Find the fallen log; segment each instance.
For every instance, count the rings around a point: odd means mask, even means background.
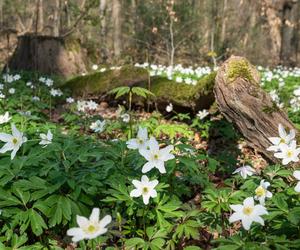
[[[164,111],[166,106],[171,102],[174,106],[174,110],[181,112],[194,112],[204,109],[208,109],[214,102],[214,98],[213,89],[215,77],[215,73],[206,76],[199,80],[195,86],[182,83],[178,83],[165,77],[156,76],[150,77],[147,70],[129,65],[125,65],[120,68],[103,72],[98,72],[83,76],[78,76],[65,82],[63,88],[69,88],[75,96],[89,97],[98,98],[109,102],[114,97],[111,95],[107,95],[107,92],[117,87],[124,86],[140,86],[148,89],[150,78],[150,89],[155,95],[154,101],[160,111]],[[142,105],[141,100],[138,98],[133,101]]]
[[[220,111],[227,119],[235,125],[244,137],[248,144],[273,162],[280,162],[280,160],[274,157],[274,153],[266,150],[271,144],[267,137],[278,136],[278,124],[282,124],[286,128],[297,130],[284,111],[277,107],[276,103],[271,99],[270,95],[263,90],[260,86],[260,78],[259,73],[254,66],[249,63],[246,59],[242,57],[232,56],[221,66],[217,73],[214,89],[214,92],[217,104]]]

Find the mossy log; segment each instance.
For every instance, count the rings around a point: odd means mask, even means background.
[[[288,118],[287,114],[283,110],[279,109],[273,101],[268,93],[261,89],[259,72],[243,57],[232,56],[221,66],[217,73],[214,89],[215,96],[218,107],[222,114],[231,122],[235,125],[242,134],[250,146],[262,153],[265,157],[274,162],[279,162],[279,159],[274,158],[274,153],[266,150],[270,145],[269,137],[273,137],[278,135],[278,124],[281,123],[285,128],[296,129],[292,122]]]
[[[117,87],[124,86],[131,86],[143,84],[148,81],[149,76],[148,71],[144,69],[127,65],[118,69],[112,70],[108,70],[104,72],[97,72],[87,75],[74,77],[66,82],[63,87],[71,89],[72,93],[78,96],[91,96],[98,97],[105,94],[109,91]]]
[[[19,70],[36,71],[46,74],[53,74],[61,76],[65,78],[72,76],[77,75],[86,71],[84,60],[84,54],[81,49],[79,42],[73,39],[48,36],[43,36],[32,34],[28,34],[18,37],[17,47],[7,65],[9,69],[21,71]]]
[[[103,72],[97,72],[89,75],[76,77],[66,82],[64,87],[72,90],[73,94],[79,96],[83,96],[104,97],[109,101],[109,96],[105,95],[106,93],[114,88],[121,86],[139,86],[148,88],[150,78],[150,89],[156,96],[155,100],[159,109],[164,110],[167,104],[171,102],[174,106],[174,109],[180,111],[184,110],[193,111],[197,111],[198,109],[209,108],[214,101],[213,87],[214,83],[215,73],[209,75],[203,78],[194,86],[176,82],[163,77],[149,77],[148,70],[127,65],[119,69],[115,70],[110,70]],[[140,103],[139,99],[136,100]]]
[[[196,85],[190,85],[183,83],[178,83],[163,77],[151,77],[151,90],[156,96],[156,101],[159,105],[159,109],[161,107],[165,108],[168,103],[172,103],[178,110],[189,109],[195,112],[196,111],[209,108],[213,103],[215,99],[214,98],[213,90],[216,73],[211,73],[198,81]]]

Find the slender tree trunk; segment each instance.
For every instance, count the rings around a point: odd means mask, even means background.
[[[278,10],[281,9],[280,6],[279,1],[277,5],[275,5],[274,1],[270,0],[264,0],[263,4],[265,5],[265,11],[270,30],[270,36],[272,43],[272,50],[271,54],[273,58],[275,64],[278,64],[280,60],[280,55],[282,43],[281,30],[282,26],[282,22],[281,18],[278,14]]]
[[[298,41],[297,40],[297,23],[299,19],[299,6],[298,8],[299,3],[293,2],[286,2],[283,7],[282,14],[282,34],[281,32],[282,37],[281,56],[281,60],[283,64],[295,64],[296,62],[297,46]]]
[[[116,60],[120,58],[122,49],[121,30],[121,5],[120,0],[112,0],[112,12],[113,30],[113,40],[114,56]]]
[[[0,30],[4,29],[3,28],[3,19],[4,21],[3,16],[3,8],[4,0],[0,0]]]
[[[55,0],[55,4],[53,18],[53,36],[54,36],[58,37],[60,34],[60,11],[61,1],[59,0]]]
[[[175,48],[174,41],[174,35],[173,26],[174,22],[172,17],[170,17],[170,24],[169,28],[170,34],[170,58],[169,65],[173,67],[174,63]]]
[[[217,66],[216,62],[215,53],[215,39],[216,29],[217,11],[216,0],[212,0],[211,19],[211,28],[210,41],[210,45],[211,57],[215,68]]]
[[[107,4],[106,0],[100,0],[99,8],[100,24],[100,39],[101,57],[103,62],[105,62],[107,60],[108,56],[107,45],[106,47],[107,41],[107,31],[106,16]]]
[[[43,0],[36,0],[36,16],[35,29],[35,33],[39,34],[43,32],[44,25],[43,12]]]
[[[223,0],[223,6],[222,19],[221,34],[221,38],[220,38],[222,46],[223,46],[226,36],[226,31],[227,15],[227,1],[229,0]]]

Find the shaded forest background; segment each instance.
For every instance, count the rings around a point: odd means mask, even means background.
[[[247,57],[252,63],[264,66],[272,66],[280,64],[291,66],[300,65],[300,2],[296,0],[3,0],[2,0],[0,0],[0,22],[1,26],[0,45],[0,63],[2,67],[15,49],[18,36],[30,33],[46,36],[62,37],[74,41],[78,41],[83,52],[87,64],[119,64],[141,62],[147,62],[169,65],[180,63],[186,65],[205,65],[219,62],[224,60],[233,54]]]

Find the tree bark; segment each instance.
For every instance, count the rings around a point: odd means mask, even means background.
[[[113,41],[114,55],[116,59],[119,59],[121,55],[122,48],[121,33],[121,5],[120,0],[113,0],[112,3],[112,12],[113,30]]]
[[[102,62],[104,62],[108,59],[107,42],[107,31],[106,16],[107,4],[106,0],[100,0],[99,7],[100,25],[100,38],[101,54],[101,58]]]
[[[37,71],[44,74],[54,74],[66,77],[74,76],[86,72],[86,69],[84,59],[84,55],[80,49],[80,45],[78,41],[65,39],[60,37],[28,35],[18,36],[18,45],[14,53],[9,62],[9,65],[12,70],[16,70]]]
[[[281,58],[281,62],[286,65],[296,65],[297,43],[300,43],[297,39],[297,31],[298,33],[297,27],[299,20],[300,15],[299,12],[299,2],[293,1],[288,1],[283,5],[282,16],[283,20],[282,21],[282,37]]]
[[[61,1],[59,0],[55,0],[54,12],[53,17],[53,36],[58,37],[60,34],[60,9],[61,11],[60,7]]]
[[[41,34],[43,31],[44,27],[43,6],[43,0],[36,0],[36,21],[35,25],[36,25],[35,29],[35,33],[37,34]]]
[[[3,2],[4,4],[3,0],[0,0],[0,30],[4,29],[3,28],[3,20],[4,22],[3,15]]]
[[[220,40],[221,44],[224,44],[226,36],[226,32],[227,16],[227,1],[229,0],[223,0],[223,4],[222,19],[221,33]]]
[[[288,118],[287,114],[276,106],[269,95],[265,91],[260,88],[260,83],[259,72],[245,58],[232,56],[222,65],[218,71],[214,88],[215,97],[220,111],[226,118],[236,126],[250,146],[262,153],[265,157],[274,162],[279,162],[279,159],[274,158],[274,153],[266,150],[271,144],[268,138],[273,137],[278,135],[278,124],[282,124],[286,128],[297,130]]]

